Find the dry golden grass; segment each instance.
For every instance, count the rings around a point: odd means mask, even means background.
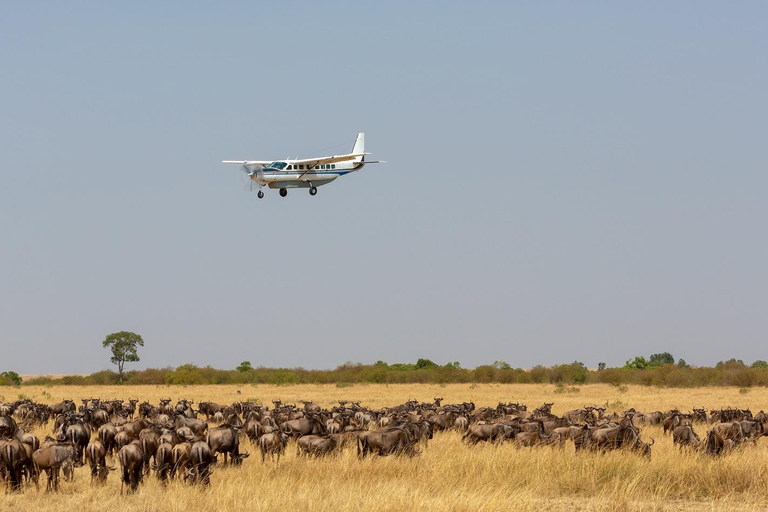
[[[135,495],[120,495],[119,475],[111,474],[105,487],[91,488],[86,467],[78,469],[75,483],[63,482],[59,495],[27,488],[22,495],[0,494],[0,502],[10,510],[47,512],[55,510],[187,511],[210,510],[367,510],[386,511],[419,510],[441,511],[512,510],[697,510],[768,510],[768,474],[766,441],[718,459],[677,451],[658,428],[644,428],[643,435],[657,438],[651,460],[624,453],[576,455],[571,445],[563,451],[549,447],[519,450],[508,444],[497,446],[464,446],[458,433],[439,433],[416,459],[392,457],[360,461],[350,448],[337,458],[310,460],[296,457],[294,445],[289,445],[287,456],[277,464],[261,463],[256,449],[246,439],[243,446],[254,455],[240,468],[217,468],[207,489],[174,483],[163,489],[152,476]],[[532,408],[546,401],[555,403],[553,411],[557,413],[590,404],[608,404],[612,411],[633,406],[643,411],[736,405],[759,411],[768,400],[767,389],[754,389],[745,394],[733,388],[665,389],[631,387],[624,392],[606,385],[582,386],[579,392],[557,392],[553,385],[461,385],[360,385],[345,387],[308,385],[281,387],[274,386],[104,387],[24,387],[20,391],[38,401],[53,402],[63,398],[131,396],[156,402],[162,397],[210,400],[224,403],[255,398],[267,403],[278,398],[288,403],[310,398],[326,408],[336,404],[337,399],[356,400],[374,408],[401,403],[413,397],[424,402],[441,395],[449,403],[473,400],[477,406],[495,406],[498,401],[520,401]],[[19,390],[1,390],[5,400],[15,399]]]

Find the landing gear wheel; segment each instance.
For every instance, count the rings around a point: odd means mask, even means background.
[[[317,188],[314,186],[312,186],[309,190],[309,194],[312,196],[316,195],[317,193]]]
[[[287,189],[283,188],[281,188],[279,192],[280,196],[282,197],[286,197],[288,192]]]
[[[264,195],[263,191],[259,190],[257,194],[257,197],[260,199],[264,197]]]

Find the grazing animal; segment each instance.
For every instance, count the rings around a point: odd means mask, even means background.
[[[118,453],[118,459],[121,466],[121,494],[125,485],[129,486],[130,492],[135,492],[142,481],[143,477],[144,454],[140,440],[134,440],[120,449]]]
[[[90,467],[91,475],[91,483],[97,482],[104,483],[106,480],[110,470],[115,469],[106,465],[106,449],[100,440],[93,440],[87,445],[85,452],[86,459]]]
[[[208,444],[203,441],[197,441],[192,445],[190,455],[190,463],[187,470],[188,480],[191,483],[201,483],[207,486],[210,482],[210,476],[213,472],[213,464],[216,460]]]
[[[35,485],[39,490],[39,476],[43,470],[48,474],[47,490],[59,491],[59,472],[62,467],[67,468],[71,468],[77,456],[77,451],[76,446],[71,443],[59,443],[48,441],[40,448],[32,454],[33,473],[32,474]]]
[[[273,431],[275,432],[266,433],[260,437],[258,441],[262,459],[262,463],[265,462],[266,455],[269,454],[271,459],[274,460],[276,454],[278,463],[281,455],[284,453],[288,438],[286,434],[280,431]]]

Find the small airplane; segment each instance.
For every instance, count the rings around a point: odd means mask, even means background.
[[[316,158],[270,161],[247,160],[243,161],[221,161],[226,164],[238,164],[242,166],[241,170],[249,181],[249,186],[252,190],[254,182],[259,186],[258,197],[263,198],[265,193],[260,189],[265,186],[272,189],[279,189],[280,197],[286,197],[289,188],[308,188],[310,195],[314,196],[317,192],[317,187],[330,183],[339,177],[362,169],[366,164],[377,163],[385,163],[381,161],[366,161],[365,156],[371,153],[364,153],[364,133],[360,132],[357,136],[351,153],[342,155]]]

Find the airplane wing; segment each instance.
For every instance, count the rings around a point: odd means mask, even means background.
[[[250,165],[255,165],[266,166],[274,161],[222,161],[222,163],[229,164]]]
[[[312,166],[322,164],[327,164],[353,160],[356,158],[361,157],[370,153],[353,153],[345,155],[324,157],[304,159],[298,160],[290,160],[290,163],[294,164],[308,164]]]

